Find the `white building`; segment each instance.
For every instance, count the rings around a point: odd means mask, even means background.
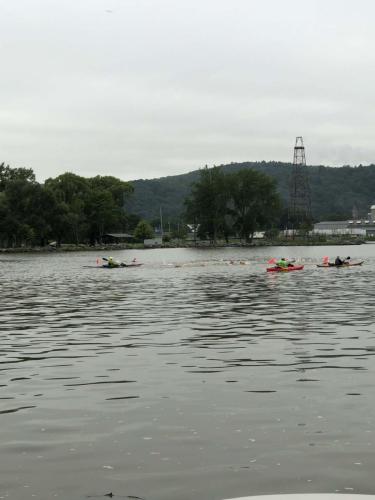
[[[365,228],[361,225],[361,221],[325,221],[314,224],[313,234],[317,234],[333,236],[349,235],[350,236],[366,236],[367,233]]]
[[[314,224],[313,234],[317,234],[335,236],[346,235],[355,237],[364,236],[375,236],[375,205],[372,205],[366,219],[339,221],[325,221]]]

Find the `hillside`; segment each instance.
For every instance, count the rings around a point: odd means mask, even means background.
[[[347,218],[351,217],[353,206],[357,207],[360,216],[367,214],[369,206],[375,202],[375,165],[352,167],[345,166],[338,168],[319,166],[308,166],[310,180],[312,209],[314,218],[320,220],[331,218]],[[128,205],[128,210],[149,220],[158,219],[161,206],[165,220],[177,220],[182,216],[184,209],[184,200],[189,195],[192,183],[199,178],[199,170],[185,174],[148,180],[136,180],[131,182],[135,190],[133,196]],[[246,162],[222,165],[224,172],[230,172],[250,168],[266,173],[276,179],[279,191],[283,200],[287,205],[289,181],[292,165],[287,163],[273,162]]]

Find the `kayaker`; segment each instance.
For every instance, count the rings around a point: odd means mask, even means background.
[[[108,267],[119,267],[120,264],[116,261],[112,258],[114,257],[109,257],[108,260]]]
[[[279,259],[276,263],[276,267],[282,268],[286,268],[288,267],[288,263],[286,259],[284,258]]]
[[[341,266],[345,263],[344,262],[338,255],[335,260],[335,266]]]

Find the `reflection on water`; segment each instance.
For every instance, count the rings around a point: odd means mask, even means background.
[[[195,250],[152,251],[138,254],[145,263],[142,268],[110,270],[83,267],[95,261],[93,254],[4,257],[0,263],[2,295],[0,306],[2,333],[0,368],[1,471],[0,498],[72,499],[118,497],[151,500],[218,499],[253,494],[291,492],[342,492],[373,493],[374,445],[374,367],[375,340],[371,246],[357,248],[358,256],[367,259],[362,268],[320,270],[314,265],[328,249],[289,249],[310,260],[302,273],[265,274],[266,254],[244,249],[200,254]]]

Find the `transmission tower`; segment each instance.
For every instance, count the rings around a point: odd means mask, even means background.
[[[311,211],[310,190],[308,174],[306,164],[305,149],[302,137],[296,137],[296,140],[294,150],[294,156],[292,173],[290,181],[289,202],[288,216],[289,222],[289,227],[294,230],[298,230],[303,225],[311,223]]]

